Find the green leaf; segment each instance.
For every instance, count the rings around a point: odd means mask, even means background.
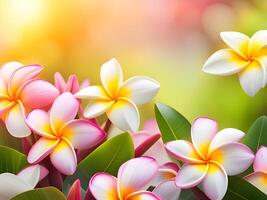
[[[12,200],[66,200],[66,198],[63,193],[54,187],[45,187],[47,188],[42,188],[28,191],[20,194],[11,199]]]
[[[5,172],[9,172],[14,174],[18,173],[21,169],[27,166],[27,160],[25,155],[15,150],[5,146],[1,146],[0,144],[0,174]]]
[[[134,158],[134,146],[131,137],[128,133],[123,133],[108,140],[98,147],[83,160],[79,163],[77,172],[72,176],[67,178],[64,183],[64,187],[65,189],[69,186],[78,178],[81,180],[83,189],[86,189],[91,176],[98,172],[106,172],[115,176],[117,176],[118,169],[122,164],[130,159]]]
[[[165,143],[170,141],[183,139],[188,140],[190,140],[190,133],[191,125],[187,119],[173,108],[167,105],[161,103],[157,103],[155,106],[155,113],[157,122],[162,135],[163,142]]]
[[[250,147],[255,153],[259,147],[260,146],[262,145],[267,146],[267,118],[266,116],[262,116],[258,118],[257,118],[252,125],[248,131],[243,141],[243,143]]]
[[[238,176],[232,176],[234,177],[229,177],[228,188],[227,192],[224,198],[226,200],[248,200],[255,199],[263,200],[267,199],[267,196],[262,192],[251,184],[242,178]]]

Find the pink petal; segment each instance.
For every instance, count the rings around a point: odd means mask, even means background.
[[[264,171],[257,171],[245,177],[245,179],[256,187],[260,190],[267,195],[267,173]]]
[[[165,146],[166,150],[173,156],[177,159],[180,160],[184,161],[182,162],[193,163],[203,163],[203,162],[194,147],[191,143],[184,140],[175,140],[177,141],[172,141],[167,143]]]
[[[77,164],[77,160],[75,151],[73,148],[73,147],[67,140],[63,139],[62,139],[52,152],[50,156],[50,159],[55,168],[60,172],[65,175],[72,175],[76,170]]]
[[[144,154],[150,147],[156,143],[161,136],[160,134],[149,135],[144,133],[135,133],[137,134],[133,134],[132,137],[134,143],[135,149],[135,157],[138,157]]]
[[[132,159],[123,164],[119,169],[118,176],[118,182],[119,194],[121,198],[125,198],[128,195],[139,190],[147,184],[154,178],[157,173],[158,168],[158,164],[155,159],[154,159],[150,157],[140,157],[138,158]],[[139,170],[141,165],[143,170]]]
[[[105,135],[104,131],[102,130],[97,126],[88,120],[83,120],[79,119],[77,120],[73,120],[67,123],[62,127],[61,131],[61,135],[67,139],[76,149],[88,149],[96,145],[104,139]]]
[[[69,190],[67,198],[67,200],[82,200],[81,190],[81,186],[80,181],[78,178],[73,184]]]
[[[0,74],[1,77],[4,81],[6,85],[7,85],[14,71],[16,71],[18,68],[23,67],[23,64],[15,61],[11,62],[9,62],[4,64],[1,69]]]
[[[65,92],[66,84],[66,83],[64,79],[60,73],[58,72],[56,72],[54,76],[55,82],[55,86],[59,91],[61,93]]]
[[[50,154],[57,145],[59,141],[60,140],[51,140],[43,138],[40,138],[32,147],[28,155],[27,159],[29,163],[34,164],[39,162],[44,159],[44,158]]]
[[[218,162],[224,169],[228,175],[236,175],[241,173],[245,171],[252,163],[254,159],[254,155],[252,151],[246,146],[240,143],[229,143],[222,146],[213,151],[209,159]]]
[[[62,125],[69,121],[74,119],[76,117],[79,107],[79,103],[76,99],[71,93],[67,92],[66,92],[57,97],[52,106],[50,113],[50,117],[52,128],[54,131],[55,132],[59,132]]]
[[[36,109],[29,113],[29,114],[26,120],[27,125],[37,134],[48,139],[56,139],[58,138],[54,135],[52,130],[50,124],[49,116],[47,112],[39,109]]]
[[[157,174],[154,178],[152,182],[150,184],[154,186],[157,186],[158,184],[166,181],[175,180],[175,178],[177,174],[179,168],[178,167],[175,163],[167,163],[164,165],[160,166],[160,167]]]
[[[19,102],[10,109],[5,118],[5,122],[7,129],[12,136],[20,138],[29,136],[31,133],[31,131],[26,124],[25,119],[25,111],[23,105]]]
[[[231,128],[227,128],[218,132],[215,136],[211,142],[209,149],[209,151],[212,151],[217,148],[227,143],[232,142],[239,142],[245,135],[245,133],[237,129]]]
[[[182,166],[182,167],[178,172],[176,178],[176,186],[180,188],[186,189],[194,187],[200,183],[203,180],[207,173],[209,166],[209,164],[186,164]]]
[[[211,119],[207,118],[197,118],[193,123],[191,130],[191,134],[193,145],[194,145],[196,149],[203,158],[205,158],[208,152],[208,149],[211,141],[218,131],[218,126],[217,122]]]
[[[70,78],[68,79],[65,91],[74,94],[79,91],[79,83],[78,79],[76,75],[72,75],[68,77]]]
[[[165,163],[164,165],[159,168],[163,169],[161,168],[168,169],[175,171],[177,173],[178,172],[180,168],[176,163],[172,162],[167,162],[169,163]]]
[[[38,75],[43,68],[42,66],[38,65],[27,65],[29,66],[24,66],[20,68],[17,69],[12,75],[9,81],[8,87],[9,93],[13,95],[14,96],[19,92],[20,88],[23,88],[25,83],[34,78]]]
[[[157,123],[155,119],[152,119],[148,120],[144,123],[143,130],[147,132],[152,134],[156,133],[160,133],[160,131],[158,127]]]
[[[224,199],[223,198],[227,190],[228,184],[228,178],[226,173],[223,169],[223,168],[215,164],[210,164],[209,169],[205,178],[204,178],[202,182],[203,188],[204,193],[212,200]]]
[[[55,99],[59,94],[59,92],[53,85],[48,82],[41,80],[32,80],[27,83],[22,90],[22,92],[20,98],[24,105],[29,108],[33,109],[38,108],[42,108],[52,104]]]
[[[91,179],[89,183],[89,187],[91,192],[96,199],[99,200],[105,200],[109,199],[113,200],[118,199],[117,188],[117,178],[109,174],[102,172],[98,173],[96,173]]]
[[[80,85],[80,89],[82,89],[89,86],[90,85],[90,81],[87,79],[83,81]]]
[[[263,146],[261,146],[258,150],[256,154],[253,166],[254,170],[254,171],[258,171],[262,170],[263,171],[267,171],[267,147]]]
[[[181,191],[182,190],[175,185],[175,181],[167,181],[158,185],[153,191],[153,193],[157,194],[161,199],[170,200],[175,200],[179,199],[180,193]]]
[[[157,195],[151,192],[145,191],[138,191],[140,192],[136,192],[129,195],[124,199],[126,200],[162,200]]]

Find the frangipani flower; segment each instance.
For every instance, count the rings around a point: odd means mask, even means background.
[[[73,94],[77,93],[79,90],[83,88],[88,86],[89,85],[89,81],[87,80],[81,83],[81,85],[79,85],[79,83],[78,79],[76,75],[70,75],[67,81],[67,83],[59,72],[56,72],[54,76],[55,82],[55,86],[59,91],[60,93],[69,92]]]
[[[245,177],[245,179],[263,192],[267,195],[267,147],[263,146],[261,146],[257,152],[255,158],[253,166],[255,172]]]
[[[57,170],[66,175],[70,175],[75,172],[77,164],[76,154],[74,149],[86,149],[95,145],[105,137],[105,133],[93,123],[87,120],[79,119],[75,119],[79,108],[79,103],[71,93],[64,93],[57,97],[53,104],[49,114],[45,111],[38,109],[32,111],[28,116],[26,121],[30,128],[37,134],[41,136],[41,137],[32,147],[28,155],[28,163],[38,163],[50,154],[50,160]]]
[[[254,156],[253,152],[246,146],[238,142],[243,138],[244,134],[243,132],[236,129],[229,128],[218,131],[218,126],[216,121],[206,118],[199,118],[194,121],[191,130],[191,135],[192,143],[182,140],[171,141],[166,144],[167,151],[179,160],[186,162],[178,172],[176,178],[176,185],[183,189],[191,188],[201,183],[202,183],[203,189],[206,195],[211,199],[222,199],[227,191],[228,183],[228,179],[227,175],[236,175],[241,173],[247,169],[251,164],[253,162]]]
[[[58,90],[51,84],[45,81],[37,79],[37,76],[43,68],[39,65],[33,65],[23,66],[23,64],[16,62],[9,62],[4,65],[1,69],[0,74],[0,116],[5,122],[7,128],[10,134],[15,137],[25,137],[30,135],[31,133],[25,122],[25,116],[29,111],[33,109],[40,108],[50,105],[59,94]]]
[[[40,181],[47,176],[48,172],[48,171],[45,167],[38,165],[34,165],[26,168],[21,171],[16,175],[15,175],[11,173],[4,173],[0,174],[0,200],[8,200],[21,193],[34,189],[38,182]]]
[[[142,188],[146,187],[148,183],[152,180],[157,173],[158,167],[159,167],[155,159],[148,157],[140,157],[138,158],[132,159],[123,164],[119,169],[118,174],[118,178],[106,173],[98,173],[94,175],[91,179],[89,183],[89,187],[94,197],[98,200],[161,200],[157,195],[153,193],[148,191],[142,190]]]
[[[175,183],[175,179],[178,171],[179,171],[179,168],[175,163],[169,162],[170,163],[166,163],[159,168],[158,170],[158,174],[154,181],[157,185],[153,191],[155,193],[163,200],[177,200],[179,197],[181,191],[182,190],[178,188]]]
[[[229,48],[220,50],[211,55],[204,65],[203,71],[211,74],[222,75],[231,75],[237,73],[239,77],[240,83],[244,91],[250,96],[254,96],[261,88],[265,87],[267,80],[267,76],[266,72],[267,68],[267,51],[266,47],[267,43],[267,30],[257,32],[250,38],[242,33],[236,32],[222,32],[221,37],[225,43],[229,46]]]
[[[136,76],[129,79],[123,82],[123,75],[122,70],[119,64],[116,59],[111,59],[111,60],[102,65],[100,74],[101,78],[102,86],[90,86],[85,88],[78,92],[75,96],[79,98],[92,100],[85,109],[84,113],[85,117],[89,118],[93,118],[98,116],[106,112],[107,116],[115,126],[122,130],[131,131],[137,131],[139,126],[139,113],[136,105],[144,104],[150,101],[157,93],[161,85],[156,81],[150,78],[142,76]]]
[[[79,179],[77,179],[72,185],[70,188],[68,193],[67,200],[82,200],[81,188],[81,184]]]

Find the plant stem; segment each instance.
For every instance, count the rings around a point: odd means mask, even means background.
[[[104,126],[103,130],[108,134],[109,131],[112,124],[112,123],[108,118]]]

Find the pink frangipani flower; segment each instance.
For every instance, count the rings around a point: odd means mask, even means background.
[[[227,191],[228,183],[228,179],[227,175],[236,175],[243,172],[252,164],[254,157],[253,152],[246,146],[238,142],[246,135],[241,131],[231,128],[224,129],[218,132],[218,126],[216,121],[206,118],[199,118],[194,121],[191,130],[191,135],[192,143],[184,140],[178,140],[169,142],[166,144],[166,148],[169,153],[179,160],[183,161],[185,163],[178,172],[176,178],[176,185],[183,189],[191,188],[201,183],[202,183],[204,193],[211,199],[214,200],[222,199]]]
[[[77,179],[72,185],[70,188],[68,193],[67,200],[82,200],[81,188],[81,184],[79,179]]]
[[[38,65],[32,65],[24,66],[23,64],[16,62],[9,62],[4,65],[1,69],[0,74],[0,115],[1,119],[5,122],[7,128],[10,134],[15,137],[25,137],[30,135],[31,133],[25,122],[25,117],[28,112],[33,109],[40,108],[50,105],[59,94],[58,90],[51,84],[45,81],[38,79],[37,76],[43,68],[42,66]]]
[[[4,173],[0,174],[0,199],[3,200],[8,200],[17,195],[26,191],[34,189],[38,182],[39,182],[48,175],[48,170],[44,167],[40,165],[33,165],[28,167],[27,167],[19,172],[17,175],[15,175],[11,173]]]
[[[258,150],[256,154],[255,159],[253,165],[254,173],[251,174],[245,177],[245,179],[263,192],[267,195],[267,147],[263,146],[261,146]]]
[[[30,128],[37,134],[41,136],[41,137],[32,147],[28,155],[28,163],[38,163],[50,154],[50,160],[57,170],[66,175],[70,175],[75,172],[77,164],[76,154],[74,149],[86,149],[91,147],[98,143],[105,137],[105,133],[98,127],[94,124],[87,120],[79,119],[75,119],[79,107],[79,103],[71,93],[63,93],[55,100],[49,113],[39,109],[33,110],[28,116],[26,121]]]
[[[132,159],[123,164],[119,169],[117,178],[109,174],[103,172],[95,174],[91,179],[89,183],[89,187],[94,197],[98,200],[159,200],[161,199],[155,194],[149,191],[145,191],[147,188],[147,184],[156,176],[158,168],[159,167],[155,159],[148,157],[140,157],[138,158]]]

